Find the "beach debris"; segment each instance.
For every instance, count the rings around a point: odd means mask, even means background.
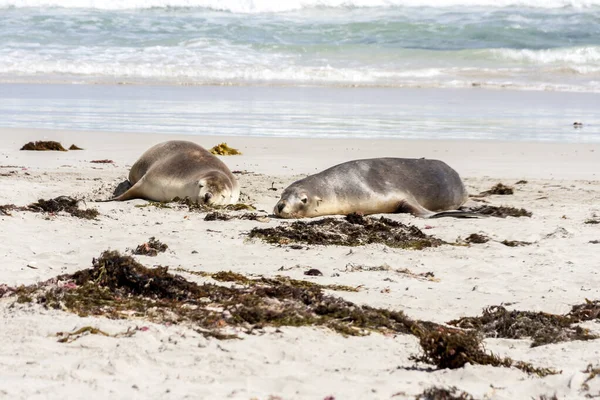
[[[588,382],[600,375],[600,367],[594,368],[593,364],[588,364],[586,368],[587,369],[581,372],[589,374],[581,385],[582,389],[586,390],[590,390],[590,388]]]
[[[600,302],[587,302],[583,305],[573,306],[571,312],[565,315],[558,315],[540,312],[520,311],[514,310],[509,312],[504,306],[491,306],[483,310],[482,317],[466,317],[448,322],[447,324],[475,331],[487,337],[498,338],[518,339],[529,336],[532,340],[531,348],[552,343],[576,340],[592,340],[600,337],[591,333],[586,329],[573,325],[584,321],[598,318],[600,311]]]
[[[271,183],[271,187],[266,190],[276,191],[279,189],[274,187],[275,182],[274,181]]]
[[[248,220],[256,221],[261,222],[268,222],[269,218],[265,215],[259,215],[255,213],[245,213],[241,215],[236,215],[219,212],[211,212],[206,215],[204,219],[206,221],[228,221],[233,219]]]
[[[526,184],[529,182],[526,180],[520,180],[515,183],[517,185]]]
[[[30,142],[24,145],[20,150],[35,151],[67,151],[59,142],[53,141],[37,141],[33,142]]]
[[[206,215],[204,219],[206,221],[227,221],[233,218],[232,216],[219,212],[213,212],[206,214]]]
[[[472,244],[480,244],[487,243],[490,239],[488,236],[480,234],[475,233],[471,233],[468,237],[465,238],[465,242]]]
[[[324,293],[323,286],[308,281],[298,281],[285,277],[252,279],[230,271],[211,274],[212,278],[240,285],[229,287],[207,283],[199,284],[168,272],[168,267],[147,268],[128,255],[122,255],[116,251],[106,251],[92,261],[92,267],[69,274],[61,275],[41,283],[16,288],[8,292],[19,303],[35,303],[50,309],[64,310],[82,316],[103,316],[115,319],[142,319],[164,324],[186,324],[204,332],[213,332],[215,337],[230,337],[232,329],[243,330],[248,334],[265,327],[298,326],[322,326],[342,335],[361,336],[376,332],[388,334],[410,334],[418,336],[424,355],[412,359],[435,364],[438,368],[460,368],[467,363],[508,367],[513,366],[531,374],[543,376],[557,372],[547,368],[537,368],[528,363],[499,358],[484,351],[480,338],[475,332],[446,327],[432,322],[412,320],[401,311],[359,305]]]
[[[99,335],[116,338],[121,337],[130,337],[135,334],[136,330],[130,328],[125,332],[114,334],[109,334],[97,328],[89,326],[85,326],[72,332],[59,332],[55,335],[59,338],[58,343],[70,343],[88,334],[95,335]]]
[[[512,240],[504,240],[499,243],[501,243],[506,246],[511,247],[517,247],[530,245],[533,243],[529,242]]]
[[[600,224],[600,219],[588,219],[583,223],[588,224]]]
[[[0,205],[0,215],[8,216],[12,216],[13,215],[9,212],[11,211],[20,209],[21,208],[13,204],[6,204],[4,205]]]
[[[344,218],[326,218],[310,222],[296,221],[290,224],[283,224],[273,228],[253,228],[249,234],[249,238],[258,238],[268,243],[282,245],[293,243],[303,243],[311,245],[327,245],[358,246],[376,243],[384,244],[390,247],[419,250],[430,247],[436,247],[446,243],[439,239],[424,233],[418,228],[412,225],[406,225],[384,217],[376,218],[366,217],[356,214],[350,214]]]
[[[133,254],[138,255],[145,255],[153,257],[157,256],[159,252],[161,253],[166,251],[169,247],[167,245],[161,242],[154,237],[150,237],[148,241],[142,244],[137,246],[135,250],[132,251]]]
[[[561,238],[561,239],[574,237],[574,235],[566,229],[562,227],[557,227],[554,231],[548,234],[544,235],[544,239],[550,239]]]
[[[229,271],[221,271],[214,273],[199,271],[193,271],[182,268],[176,268],[175,270],[195,275],[212,278],[220,282],[232,282],[244,285],[257,285],[280,284],[284,283],[295,287],[306,288],[315,288],[326,289],[335,291],[358,292],[360,288],[351,286],[334,284],[328,285],[324,285],[302,280],[297,280],[284,276],[279,275],[269,278],[264,277],[250,278],[240,274]]]
[[[426,389],[420,394],[416,396],[415,400],[473,400],[473,396],[463,391],[459,391],[456,387],[444,388],[435,386],[430,388]]]
[[[600,244],[600,240],[593,240],[589,241],[589,243],[594,244]]]
[[[81,148],[78,146],[74,144],[72,144],[69,148],[68,150],[83,150],[85,149]]]
[[[501,206],[500,207],[487,205],[480,205],[482,206],[470,207],[462,207],[459,209],[475,213],[491,216],[497,217],[504,218],[508,216],[513,217],[531,217],[532,213],[522,208],[518,209],[513,207]]]
[[[577,128],[581,128],[583,127],[583,123],[581,122],[574,122],[573,125],[573,127],[577,129]]]
[[[37,203],[33,203],[25,207],[20,207],[13,205],[8,205],[0,206],[0,210],[11,211],[13,210],[18,211],[43,212],[53,214],[60,212],[66,212],[75,217],[85,219],[95,219],[99,214],[98,210],[89,208],[87,209],[80,209],[79,205],[82,201],[66,196],[61,196],[48,200],[43,199],[39,199]]]
[[[320,270],[312,268],[304,272],[304,275],[313,276],[323,276],[323,274]]]
[[[211,154],[224,156],[229,155],[241,155],[242,153],[238,150],[234,148],[229,147],[225,142],[216,145],[209,150]]]
[[[402,275],[422,280],[437,282],[440,280],[435,277],[434,273],[430,271],[420,273],[416,273],[412,271],[407,268],[395,269],[386,264],[383,264],[379,266],[369,266],[351,263],[347,263],[343,272],[373,272],[388,271],[396,273]]]
[[[498,195],[513,195],[515,190],[511,187],[507,186],[502,183],[498,183],[495,185],[490,189],[486,191],[479,193],[479,196]]]
[[[107,159],[101,159],[97,160],[91,160],[90,163],[103,164],[113,164],[114,162],[113,160]]]
[[[485,351],[480,337],[476,331],[465,331],[430,323],[415,322],[411,328],[412,333],[418,337],[423,352],[422,356],[411,356],[413,360],[432,364],[441,369],[458,369],[468,363],[476,365],[489,365],[497,367],[514,367],[530,374],[534,374],[540,377],[561,373],[551,368],[538,368],[529,363],[518,361],[514,361],[510,358],[501,358]]]

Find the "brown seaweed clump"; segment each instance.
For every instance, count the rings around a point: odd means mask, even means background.
[[[72,144],[69,148],[68,150],[83,150],[85,149],[81,148],[78,146],[74,144]]]
[[[480,193],[480,195],[512,195],[514,194],[514,190],[513,188],[508,186],[501,183],[498,183],[488,190]]]
[[[512,247],[518,247],[530,245],[533,243],[529,242],[512,240],[513,241],[506,240],[499,242],[505,245],[505,246]]]
[[[600,219],[588,219],[583,223],[588,224],[600,224]]]
[[[24,145],[20,150],[37,151],[67,151],[59,142],[53,141],[38,141],[34,142],[30,142]]]
[[[226,143],[221,143],[217,145],[216,145],[209,150],[212,154],[224,156],[229,155],[241,155],[242,153],[238,150],[234,148],[229,147]]]
[[[296,221],[288,225],[283,225],[273,228],[253,228],[249,234],[249,238],[258,238],[272,244],[283,244],[298,243],[326,245],[357,246],[375,243],[381,243],[391,247],[420,250],[429,247],[436,247],[444,243],[442,240],[425,234],[417,227],[400,223],[384,217],[378,219],[361,216],[357,214],[351,214],[343,218],[326,218],[310,222]]]
[[[532,213],[522,208],[518,209],[513,207],[509,207],[501,206],[499,207],[495,206],[483,205],[478,207],[465,208],[465,211],[491,216],[497,217],[504,218],[508,216],[515,217],[531,217]]]
[[[530,374],[535,374],[541,377],[558,373],[557,371],[547,368],[536,368],[532,364],[513,360],[509,358],[501,358],[485,351],[478,333],[474,331],[465,331],[429,323],[430,327],[425,327],[417,322],[412,327],[412,331],[419,339],[424,354],[418,357],[413,355],[414,360],[433,364],[442,369],[458,369],[469,363],[475,365],[489,365],[497,367],[514,367]]]
[[[60,196],[49,200],[39,199],[37,203],[32,203],[25,208],[26,210],[34,212],[44,212],[51,213],[66,212],[75,217],[85,219],[95,219],[99,214],[98,209],[87,209],[83,210],[78,207],[79,200],[66,196]]]
[[[463,391],[459,391],[456,387],[446,388],[436,387],[432,387],[427,389],[420,394],[416,396],[415,400],[473,400],[473,397],[469,394]]]
[[[161,253],[166,251],[168,247],[167,245],[161,242],[154,237],[151,237],[147,242],[137,246],[135,250],[134,249],[132,253],[136,255],[145,255],[153,257],[158,255],[159,251]]]
[[[477,331],[486,337],[516,339],[530,337],[533,341],[531,347],[535,347],[552,343],[576,340],[593,340],[599,337],[580,327],[572,327],[574,323],[581,322],[586,318],[593,316],[597,318],[600,311],[600,304],[596,304],[595,308],[585,305],[575,306],[569,315],[557,315],[540,312],[520,311],[509,311],[501,306],[492,306],[485,309],[481,317],[467,317],[448,322],[448,324],[462,328]],[[592,312],[585,315],[584,309]]]
[[[486,243],[490,240],[487,236],[480,234],[472,233],[474,234],[470,234],[466,239],[465,237],[465,242],[473,244],[481,244]]]

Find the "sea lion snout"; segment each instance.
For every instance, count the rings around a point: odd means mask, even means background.
[[[281,213],[284,209],[286,205],[285,202],[281,201],[279,201],[276,205],[276,212],[277,214]]]

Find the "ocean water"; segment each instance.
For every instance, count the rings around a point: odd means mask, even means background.
[[[600,92],[600,0],[182,0],[0,0],[0,82],[147,83],[194,85],[280,85],[303,86],[420,87],[458,88],[462,87],[509,88],[520,90],[543,90]]]
[[[201,134],[319,137],[486,139],[499,140],[542,140],[600,142],[600,0],[103,0],[0,0],[0,126]],[[582,129],[573,130],[574,121],[585,122]]]

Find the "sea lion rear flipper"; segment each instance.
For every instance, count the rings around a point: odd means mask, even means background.
[[[404,199],[399,203],[395,212],[398,213],[409,213],[415,216],[423,218],[428,218],[433,215],[436,215],[433,212],[421,206],[416,200],[412,199]]]
[[[481,214],[475,212],[455,210],[450,211],[445,211],[437,213],[434,213],[426,217],[431,219],[438,218],[448,217],[459,218],[485,218],[489,216]]]

